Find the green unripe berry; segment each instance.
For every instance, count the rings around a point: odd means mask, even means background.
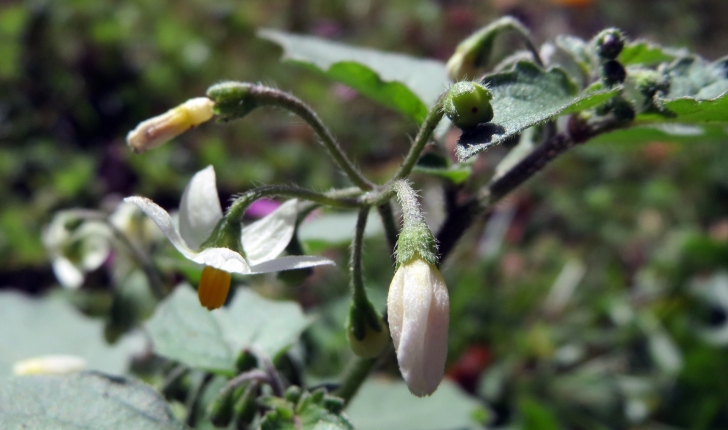
[[[493,97],[492,93],[484,86],[476,82],[462,81],[454,84],[450,89],[444,102],[444,112],[453,123],[458,127],[462,129],[470,128],[482,123],[488,122],[492,120],[494,115],[492,107],[490,102]]]
[[[615,60],[624,48],[624,37],[621,31],[615,28],[610,28],[602,31],[595,37],[597,50],[597,54],[604,60]]]

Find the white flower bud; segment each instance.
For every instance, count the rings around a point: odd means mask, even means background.
[[[133,130],[127,134],[127,144],[136,152],[142,152],[161,145],[191,128],[209,120],[213,117],[214,101],[204,97],[191,99],[180,105],[162,114],[142,122]]]
[[[36,357],[16,362],[13,367],[13,373],[16,375],[35,375],[39,374],[52,375],[65,375],[83,370],[87,365],[86,360],[80,357],[68,355],[49,355],[45,356]]]
[[[431,395],[437,388],[444,375],[448,347],[449,303],[448,291],[442,276],[436,266],[417,257],[408,262],[400,265],[394,276],[390,286],[387,305],[389,326],[396,352],[401,373],[411,392],[418,397]]]

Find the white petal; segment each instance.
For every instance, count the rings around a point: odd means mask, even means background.
[[[80,265],[85,271],[89,272],[94,270],[101,266],[107,258],[110,252],[111,248],[107,235],[108,231],[108,228],[104,228],[103,234],[97,234],[91,233],[82,238],[81,245],[81,258]],[[84,234],[89,233],[86,231],[78,232]]]
[[[208,248],[195,255],[191,260],[197,263],[216,268],[230,273],[251,274],[251,269],[243,257],[238,253],[227,248]]]
[[[405,270],[401,267],[395,272],[389,289],[387,303],[387,315],[389,328],[395,348],[398,352],[401,337],[404,311],[404,304],[403,300],[404,286]]]
[[[54,273],[60,284],[64,287],[70,289],[78,289],[82,284],[84,280],[84,273],[66,258],[60,256],[53,259],[52,266]]]
[[[168,238],[175,248],[187,258],[193,260],[197,254],[185,243],[180,234],[175,228],[170,215],[162,208],[147,198],[135,196],[125,198],[123,201],[133,203],[138,207],[148,216],[154,221],[164,234]]]
[[[294,233],[297,214],[297,201],[295,199],[287,201],[274,211],[263,218],[243,228],[241,238],[246,257],[252,266],[275,258],[283,252],[290,241]]]
[[[449,318],[449,300],[446,286],[442,277],[438,270],[422,260],[415,260],[400,267],[402,280],[397,282],[403,284],[401,327],[390,328],[391,333],[398,332],[400,338],[395,343],[400,370],[411,392],[418,396],[427,396],[433,393],[443,378],[447,354],[447,341]],[[395,321],[399,318],[395,311]]]
[[[251,274],[255,274],[266,273],[305,268],[326,265],[335,265],[335,262],[325,257],[313,256],[287,256],[276,259],[269,260],[259,264],[251,266]]]
[[[216,175],[211,165],[195,174],[185,189],[180,203],[179,214],[179,231],[189,247],[196,250],[211,234],[218,222],[222,217],[222,211],[216,186]]]

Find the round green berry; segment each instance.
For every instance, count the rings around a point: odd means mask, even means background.
[[[462,81],[454,84],[449,91],[444,102],[444,112],[453,123],[461,129],[470,128],[482,123],[488,122],[492,120],[494,115],[492,107],[490,102],[493,97],[491,92],[484,86],[475,82],[466,81]]]

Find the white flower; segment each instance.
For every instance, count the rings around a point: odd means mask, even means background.
[[[13,367],[13,373],[20,376],[25,375],[36,375],[40,374],[49,375],[66,375],[83,370],[87,365],[86,360],[80,357],[68,355],[49,355],[31,358],[16,362]]]
[[[75,210],[66,210],[56,213],[50,224],[44,229],[42,237],[44,245],[50,254],[53,271],[60,284],[65,288],[76,289],[81,286],[85,278],[85,274],[94,270],[101,266],[107,258],[111,249],[110,240],[111,232],[106,224],[100,221],[84,220],[78,215],[83,211]]]
[[[387,304],[389,328],[396,351],[400,370],[411,392],[418,397],[431,395],[437,388],[444,375],[446,361],[449,318],[449,299],[446,285],[437,267],[419,258],[415,258],[399,266],[390,285]]]
[[[179,210],[179,228],[175,227],[171,217],[166,211],[147,198],[141,197],[127,197],[125,201],[134,203],[152,219],[179,252],[192,261],[205,266],[198,290],[198,295],[202,304],[211,310],[223,305],[228,292],[232,273],[247,275],[335,264],[331,259],[313,256],[291,256],[276,258],[284,251],[294,232],[297,213],[297,202],[290,199],[269,215],[243,228],[240,239],[245,256],[227,247],[214,247],[201,249],[201,245],[210,237],[218,223],[223,217],[216,186],[215,172],[211,165],[194,175],[183,194]]]

